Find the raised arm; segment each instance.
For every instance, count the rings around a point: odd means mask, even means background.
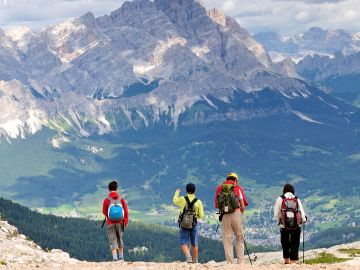
[[[181,206],[180,190],[181,189],[177,189],[174,194],[173,199],[173,204],[175,204],[177,206]]]

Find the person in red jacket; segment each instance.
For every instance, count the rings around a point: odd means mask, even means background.
[[[221,214],[219,218],[222,224],[222,239],[227,263],[234,263],[233,242],[233,235],[235,235],[236,241],[236,247],[237,263],[242,264],[244,260],[244,255],[243,220],[242,215],[245,210],[245,208],[248,204],[242,187],[238,185],[238,178],[237,174],[233,173],[229,173],[227,176],[226,181],[217,187],[215,197],[215,208],[219,208]],[[233,191],[235,195],[236,202],[232,205],[237,205],[237,206],[228,211],[220,208],[225,206],[223,205],[219,205],[219,197],[223,189],[223,186],[228,186],[233,187]],[[224,208],[228,209],[227,206]]]
[[[238,177],[236,173],[229,173],[227,176],[226,180],[223,184],[230,183],[230,184],[234,184],[236,185],[235,192],[239,193],[238,196],[241,193],[245,206],[245,207],[248,206],[248,202],[245,195],[243,188],[238,183]],[[221,185],[218,186],[216,190],[215,201],[215,208],[218,208],[218,204],[217,199],[220,192],[222,188],[222,183]]]
[[[109,193],[108,197],[104,199],[103,204],[103,209],[102,211],[106,218],[108,226],[108,233],[109,243],[113,258],[113,261],[119,261],[117,260],[123,261],[124,259],[123,255],[124,251],[123,238],[122,236],[124,231],[128,224],[128,208],[126,203],[124,199],[120,197],[117,191],[118,187],[118,183],[115,181],[113,181],[108,184]],[[111,221],[108,215],[111,202],[121,202],[123,210],[123,219],[120,221]]]

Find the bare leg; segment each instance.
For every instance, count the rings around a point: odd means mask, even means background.
[[[183,253],[186,257],[190,256],[190,253],[188,245],[181,245],[181,249]]]
[[[121,246],[118,250],[119,257],[118,258],[119,260],[123,260],[124,258],[124,254],[123,256],[124,252],[124,248],[122,247]]]
[[[113,260],[117,260],[118,258],[117,253],[117,249],[112,249],[112,252]]]
[[[190,256],[190,251],[188,245],[181,245],[181,249],[183,253],[186,258],[186,262],[191,263],[192,261],[191,254]]]
[[[192,255],[193,261],[194,263],[198,263],[199,252],[198,251],[198,246],[192,246]]]

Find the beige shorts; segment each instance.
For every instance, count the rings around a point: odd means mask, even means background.
[[[110,249],[116,249],[121,248],[123,247],[122,226],[121,224],[111,224],[109,225],[108,226],[108,236]]]

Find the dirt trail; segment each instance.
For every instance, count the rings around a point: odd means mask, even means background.
[[[33,269],[50,270],[54,269],[71,270],[110,270],[114,269],[120,270],[124,269],[129,270],[184,270],[189,269],[224,270],[240,270],[275,270],[279,269],[296,270],[303,270],[307,269],[312,270],[360,270],[360,265],[337,264],[329,265],[315,265],[311,266],[305,265],[284,265],[280,264],[264,265],[226,265],[224,264],[220,265],[215,263],[199,264],[171,263],[148,263],[143,262],[115,263],[111,262],[105,263],[92,263],[81,262],[77,263],[63,264],[50,263],[21,266],[21,265],[0,267],[0,269],[16,269],[14,270]]]

